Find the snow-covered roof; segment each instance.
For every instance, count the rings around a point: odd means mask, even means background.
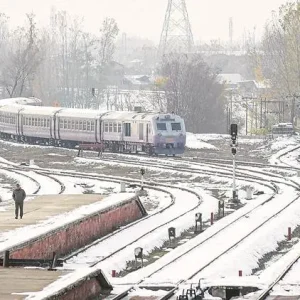
[[[128,81],[132,84],[139,85],[147,85],[153,82],[153,80],[152,76],[146,75],[125,75],[124,78],[126,82],[126,80]]]
[[[24,98],[26,97],[16,97],[18,98],[14,98],[0,99],[0,106],[5,105],[12,105],[16,104],[21,105],[41,105],[42,103],[43,102],[39,99],[34,97]]]
[[[105,114],[102,118],[104,120],[123,120],[121,119],[128,120],[151,120],[157,114],[153,113],[141,113],[129,111],[113,111]]]
[[[48,115],[52,115],[56,112],[60,110],[62,108],[56,107],[45,107],[27,106],[22,106],[23,108],[22,114],[25,115],[37,115],[41,116]]]
[[[15,114],[17,113],[25,107],[24,105],[24,107],[19,105],[8,105],[10,106],[6,106],[0,107],[0,111],[2,112],[9,113],[15,113]]]
[[[60,117],[67,117],[86,118],[94,118],[92,119],[99,117],[105,113],[107,112],[103,111],[94,110],[84,109],[79,109],[65,108],[60,111],[57,116]]]
[[[244,79],[241,75],[236,73],[230,74],[229,74],[223,73],[225,74],[220,74],[217,76],[217,80],[221,83],[232,84],[237,84],[239,82],[244,81]]]

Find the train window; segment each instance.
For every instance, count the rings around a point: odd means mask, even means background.
[[[118,127],[117,129],[117,123],[113,123],[113,132],[117,132]]]
[[[95,131],[95,122],[93,122],[95,121],[91,122],[91,131]]]
[[[71,129],[71,120],[68,120],[68,129]]]
[[[38,125],[36,126],[40,127],[41,125],[41,120],[42,119],[38,118]]]
[[[91,123],[89,120],[87,123],[87,131],[91,131]]]
[[[104,123],[104,132],[108,132],[109,131],[109,127],[108,123]]]
[[[109,125],[109,132],[113,132],[113,123],[110,122]]]
[[[37,126],[37,118],[34,118],[34,126]]]
[[[87,129],[87,121],[83,121],[83,130],[86,131]]]
[[[72,130],[75,130],[75,122],[76,121],[72,120]]]
[[[125,129],[125,136],[129,136],[127,137],[131,136],[131,123],[124,123]]]
[[[67,129],[67,120],[64,120],[64,129]]]
[[[75,121],[75,129],[78,130],[79,126],[79,122],[77,121]]]
[[[47,127],[51,128],[50,127],[50,119],[47,119]]]
[[[118,132],[121,133],[122,131],[121,123],[118,123]]]
[[[43,127],[44,127],[44,119],[42,117],[40,121],[40,126]]]
[[[166,125],[166,123],[157,123],[157,129],[161,131],[166,131],[167,130]]]
[[[83,122],[81,121],[79,121],[79,130],[83,130]]]
[[[63,126],[63,120],[60,120],[59,123],[59,128],[61,128],[62,130]]]
[[[181,130],[181,124],[179,123],[171,123],[172,131],[176,131]]]

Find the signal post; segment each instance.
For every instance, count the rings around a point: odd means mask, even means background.
[[[239,203],[238,194],[236,188],[236,164],[235,155],[236,157],[238,143],[237,142],[237,136],[238,128],[237,124],[231,124],[230,130],[231,136],[231,150],[233,161],[233,180],[232,199],[232,203],[236,204]]]

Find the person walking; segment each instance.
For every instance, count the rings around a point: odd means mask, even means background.
[[[20,186],[20,184],[16,184],[16,187],[14,191],[13,192],[13,198],[15,202],[15,219],[18,219],[19,211],[20,209],[20,217],[22,220],[23,214],[23,207],[24,201],[26,197],[26,193],[25,192]]]

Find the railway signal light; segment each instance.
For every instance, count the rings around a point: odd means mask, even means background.
[[[145,173],[145,169],[143,168],[142,168],[140,170],[142,177]]]
[[[95,97],[95,88],[92,88],[92,96]]]
[[[231,139],[234,141],[236,140],[237,136],[237,132],[238,128],[237,124],[231,124],[230,131],[231,135]]]
[[[169,229],[168,227],[168,232],[170,244],[171,246],[172,241],[175,239],[176,235],[176,229],[174,227],[170,227]]]
[[[232,142],[231,147],[231,151],[233,159],[233,195],[232,199],[233,203],[238,203],[238,195],[236,189],[236,184],[235,180],[236,174],[236,163],[235,158],[237,151],[236,146],[237,148],[237,140],[238,128],[237,124],[231,124],[230,129],[231,138]]]

